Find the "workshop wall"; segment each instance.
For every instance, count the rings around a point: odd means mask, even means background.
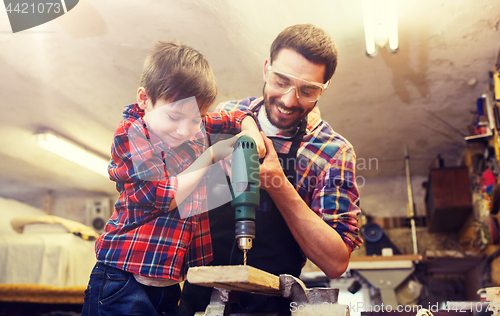
[[[364,215],[376,217],[407,217],[407,211],[408,195],[406,181],[406,177],[398,177],[394,178],[370,178],[366,179],[365,183],[359,187],[360,195],[360,205]],[[427,181],[427,177],[423,176],[413,176],[411,182],[416,216],[425,216],[425,189],[422,184]]]

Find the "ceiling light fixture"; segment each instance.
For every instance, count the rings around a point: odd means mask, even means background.
[[[108,160],[105,158],[66,138],[51,131],[45,130],[35,134],[37,142],[41,147],[49,151],[87,168],[108,178],[109,176],[107,170],[108,164]]]
[[[397,0],[362,0],[362,7],[366,46],[366,53],[368,57],[373,57],[377,54],[378,48],[385,46],[389,52],[396,53],[398,49],[398,34],[397,11]]]

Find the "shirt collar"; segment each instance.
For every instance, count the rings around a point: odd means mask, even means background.
[[[270,136],[276,136],[281,134],[281,131],[270,122],[265,112],[265,111],[264,107],[260,107],[258,111],[257,117],[261,128],[265,135],[269,137]]]

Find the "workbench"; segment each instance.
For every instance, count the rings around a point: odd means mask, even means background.
[[[382,301],[385,306],[389,305],[396,309],[398,302],[395,291],[395,289],[413,273],[414,269],[414,264],[423,260],[422,255],[394,255],[392,256],[370,256],[352,257],[349,263],[348,269],[355,271],[370,283],[374,287],[379,289]]]

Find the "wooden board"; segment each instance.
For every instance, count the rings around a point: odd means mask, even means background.
[[[411,219],[407,217],[370,217],[369,221],[377,224],[383,229],[401,228],[404,227],[411,228]],[[415,227],[426,227],[426,217],[421,216],[419,217],[415,217]]]
[[[60,288],[51,286],[28,284],[0,284],[0,302],[16,302],[31,303],[54,304],[83,304],[84,300],[84,292],[87,286],[64,287]]]
[[[425,198],[427,215],[429,219],[429,232],[437,232],[454,233],[458,232],[472,212],[472,194],[471,196],[469,173],[467,167],[449,167],[447,168],[431,169]]]
[[[279,288],[279,277],[256,268],[249,266],[239,265],[237,266],[209,266],[189,268],[187,275],[187,279],[190,283],[210,287],[214,287],[244,292],[248,292],[257,294],[282,296],[282,293]]]
[[[418,261],[422,261],[423,259],[422,255],[413,255],[409,254],[411,255],[404,255],[382,256],[353,256],[350,258],[350,262],[354,262],[369,261],[369,262],[376,261],[398,261],[405,260]]]

